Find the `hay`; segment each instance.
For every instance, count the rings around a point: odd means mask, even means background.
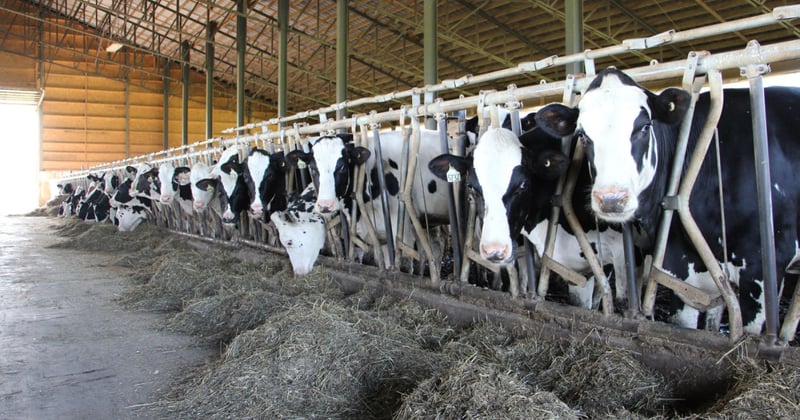
[[[550,419],[577,419],[581,414],[560,401],[554,394],[534,388],[517,379],[514,374],[501,365],[493,363],[480,363],[476,357],[457,364],[438,375],[424,381],[409,395],[405,398],[402,406],[395,415],[395,419],[494,419],[498,418],[521,419],[545,418]]]
[[[442,363],[442,356],[422,350],[409,332],[368,313],[329,304],[308,305],[298,304],[271,318],[270,322],[236,337],[228,347],[223,359],[195,383],[184,389],[184,394],[170,404],[169,408],[173,415],[189,418],[219,417],[238,418],[265,418],[292,417],[385,418],[390,416],[399,404],[402,393],[410,391],[415,384],[430,376]]]
[[[735,375],[734,385],[707,411],[714,414],[713,418],[728,419],[775,418],[781,419],[800,418],[800,371],[796,367],[763,365],[747,357],[741,357],[734,363]]]
[[[153,262],[157,267],[148,281],[122,294],[120,301],[135,308],[169,312],[180,310],[191,301],[224,293],[233,294],[265,289],[266,276],[273,274],[283,267],[267,263],[263,264],[242,262],[225,252],[209,253],[192,250],[174,251],[159,257]]]
[[[167,327],[172,330],[194,335],[217,344],[226,344],[236,336],[245,331],[250,330],[264,323],[269,317],[286,309],[291,304],[289,299],[284,296],[261,290],[228,294],[223,294],[197,300],[191,303],[167,322]]]
[[[551,391],[568,404],[589,413],[607,413],[622,409],[644,415],[659,415],[668,409],[672,394],[671,385],[663,376],[643,365],[638,359],[637,355],[628,350],[590,343],[573,341],[562,354],[555,357],[549,367],[535,378],[541,386]]]

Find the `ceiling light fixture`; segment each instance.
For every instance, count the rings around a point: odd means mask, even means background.
[[[124,45],[120,43],[116,42],[112,42],[107,48],[106,46],[106,51],[110,53],[114,53],[118,51],[124,47]]]

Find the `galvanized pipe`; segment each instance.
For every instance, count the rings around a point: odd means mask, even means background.
[[[454,273],[460,273],[461,269],[462,248],[462,244],[460,236],[460,225],[456,210],[458,206],[454,192],[454,184],[449,182],[446,184],[448,196],[448,212],[450,224],[450,229],[453,253]],[[441,142],[441,148],[443,155],[450,152],[447,129],[447,119],[440,115],[438,122],[438,129]]]
[[[769,68],[762,65],[750,65],[742,70],[747,76],[749,80],[751,115],[753,130],[754,153],[756,181],[759,216],[761,252],[766,320],[766,344],[771,345],[777,344],[778,322],[779,324],[776,254],[773,213],[769,150],[767,135],[766,108],[762,75]],[[758,44],[751,40],[750,46],[757,50]]]
[[[214,21],[209,21],[207,26],[206,51],[206,67],[205,71],[206,83],[205,96],[206,94],[205,113],[205,138],[212,138],[213,128],[214,91],[213,87],[214,77],[213,79],[214,71],[215,50],[214,37],[217,31],[217,23]]]
[[[628,301],[628,312],[627,316],[630,318],[637,318],[639,314],[639,294],[637,286],[635,261],[634,256],[634,244],[632,236],[630,222],[622,223],[623,243],[625,258],[625,272],[627,277]]]
[[[244,89],[245,85],[245,58],[247,42],[247,5],[246,0],[236,0],[237,9],[236,22],[236,99],[237,107],[236,116],[237,126],[243,127],[245,118],[245,93]],[[233,130],[235,134],[242,130]]]
[[[388,199],[382,155],[382,149],[378,124],[373,126],[373,142],[374,146],[376,167],[379,175],[378,180],[380,191],[380,195],[381,207],[383,212],[385,235],[387,244],[389,269],[393,268],[395,257],[394,237],[392,227],[390,211]]]
[[[181,64],[182,96],[181,137],[181,145],[188,145],[188,123],[189,79],[190,72],[189,63],[190,46],[188,41],[184,41],[181,45],[180,49],[181,53]]]
[[[288,0],[278,0],[278,7],[279,44],[278,73],[278,117],[285,117],[287,112],[287,105],[288,79],[287,73],[288,69],[288,39],[289,17],[289,7]],[[282,127],[283,123],[278,126]]]
[[[337,36],[336,43],[336,99],[338,103],[343,103],[347,101],[348,74],[349,29],[348,0],[337,0],[336,29]],[[336,119],[339,120],[346,117],[346,107],[336,108]]]

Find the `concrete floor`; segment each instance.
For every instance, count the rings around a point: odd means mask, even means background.
[[[0,217],[0,419],[113,419],[161,417],[153,403],[164,397],[176,375],[187,367],[202,365],[217,354],[214,349],[198,347],[193,338],[160,331],[157,324],[164,319],[164,315],[129,311],[112,300],[128,286],[125,275],[130,270],[110,265],[114,257],[46,247],[65,238],[54,235],[54,220],[40,217]]]

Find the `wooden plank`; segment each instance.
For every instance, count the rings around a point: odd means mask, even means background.
[[[93,153],[103,153],[107,152],[120,153],[125,153],[125,148],[124,144],[106,142],[106,143],[73,143],[63,142],[59,143],[50,142],[42,144],[41,149],[42,153],[51,152],[62,152],[73,153],[78,152],[95,154]]]

